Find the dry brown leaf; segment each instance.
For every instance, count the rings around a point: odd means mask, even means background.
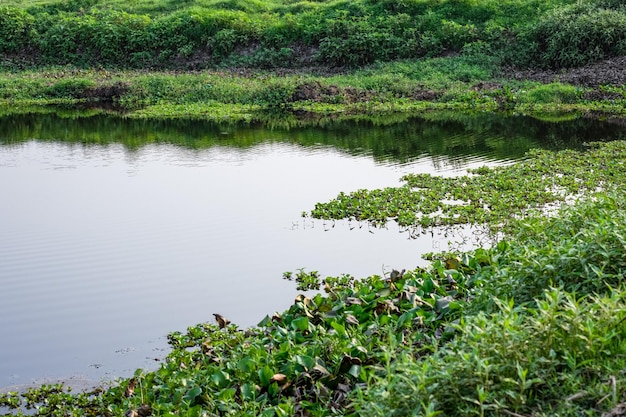
[[[226,327],[227,325],[231,323],[230,320],[227,319],[219,314],[213,313],[215,314],[213,314],[217,322],[220,329],[222,329]]]

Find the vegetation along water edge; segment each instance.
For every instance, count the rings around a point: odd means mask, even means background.
[[[494,245],[464,253],[432,254],[430,267],[356,279],[349,275],[322,278],[311,272],[286,273],[304,290],[288,310],[262,319],[258,326],[245,330],[225,321],[199,324],[168,336],[172,350],[158,371],[139,371],[109,387],[76,394],[59,384],[0,394],[0,412],[10,415],[71,416],[186,416],[223,415],[284,416],[373,415],[539,416],[626,415],[626,290],[624,286],[626,230],[624,187],[626,142],[590,143],[584,150],[531,151],[525,160],[508,167],[476,170],[461,178],[444,179],[423,175],[406,175],[403,186],[379,190],[346,191],[332,201],[319,203],[304,215],[327,219],[351,219],[379,226],[394,220],[413,233],[465,223],[483,224]],[[121,112],[127,118],[181,118],[250,123],[319,123],[328,118],[367,118],[383,124],[429,110],[455,110],[528,114],[550,120],[580,116],[625,121],[626,6],[622,0],[360,0],[292,1],[188,0],[181,2],[158,0],[4,0],[0,8],[0,111],[3,115],[49,110],[48,105],[92,105],[99,112]]]
[[[184,2],[92,0],[5,0],[0,8],[0,102],[13,107],[18,103],[91,102],[123,109],[129,117],[179,117],[242,121],[257,120],[259,110],[278,110],[301,114],[334,115],[403,112],[436,108],[527,113],[569,113],[624,118],[625,99],[623,66],[626,53],[626,9],[621,1],[609,0],[493,1],[489,0],[333,1],[243,1],[189,0]]]
[[[286,273],[284,278],[295,279],[303,292],[287,311],[263,318],[257,326],[244,330],[216,315],[217,324],[202,323],[168,335],[172,350],[158,371],[137,371],[132,378],[121,380],[110,388],[74,394],[58,384],[34,388],[24,393],[2,393],[0,403],[8,415],[34,414],[44,416],[89,415],[99,416],[306,415],[534,415],[539,416],[616,415],[625,405],[626,311],[624,282],[626,233],[623,186],[626,156],[626,142],[592,143],[587,151],[533,151],[527,159],[509,167],[481,169],[466,177],[442,179],[422,175],[406,177],[407,185],[392,189],[353,193],[348,201],[343,193],[336,200],[318,205],[308,215],[315,216],[336,204],[367,207],[375,216],[358,218],[381,226],[383,218],[423,229],[426,216],[441,224],[472,222],[489,224],[494,245],[464,253],[432,254],[430,267],[358,279],[348,275],[322,278],[315,272]],[[410,218],[383,209],[405,205],[423,215]],[[334,213],[335,218],[350,218],[354,212],[345,208]],[[426,199],[442,207],[429,215]],[[459,181],[467,183],[467,194],[458,194]]]

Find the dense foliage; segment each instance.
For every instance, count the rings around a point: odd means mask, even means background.
[[[7,62],[17,65],[71,64],[75,65],[135,68],[157,67],[202,68],[219,66],[282,67],[298,67],[316,65],[341,67],[410,58],[432,57],[457,53],[490,57],[506,64],[560,68],[580,65],[600,59],[626,53],[626,10],[621,2],[605,0],[498,1],[434,0],[282,1],[257,2],[204,0],[127,2],[103,0],[21,1],[9,0],[0,5],[0,52]]]
[[[563,210],[555,218],[533,217],[524,221],[493,249],[478,250],[463,258],[477,261],[476,272],[472,274],[473,296],[465,310],[466,314],[456,329],[458,337],[427,359],[416,358],[409,349],[364,392],[356,403],[362,415],[404,416],[409,415],[513,415],[560,416],[600,415],[603,410],[615,408],[618,416],[624,406],[626,377],[622,371],[626,363],[626,293],[624,289],[625,207],[621,193],[599,196]]]

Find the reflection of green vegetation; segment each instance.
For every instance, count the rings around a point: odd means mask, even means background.
[[[424,154],[454,158],[483,154],[496,159],[519,159],[531,148],[561,149],[567,147],[579,148],[586,140],[621,138],[620,128],[609,124],[583,119],[562,123],[546,123],[527,117],[506,117],[490,114],[426,113],[423,118],[401,118],[405,122],[383,125],[359,117],[353,120],[312,119],[308,121],[304,120],[288,129],[282,124],[269,131],[267,127],[271,122],[217,124],[200,121],[176,119],[171,120],[129,119],[107,114],[101,111],[88,109],[81,112],[70,111],[54,113],[17,114],[3,117],[0,126],[0,143],[14,143],[33,139],[62,141],[89,144],[120,143],[131,149],[154,143],[168,143],[195,149],[201,149],[218,146],[248,147],[268,141],[291,143],[309,147],[324,145],[335,147],[354,154],[370,154],[379,161],[408,162]]]

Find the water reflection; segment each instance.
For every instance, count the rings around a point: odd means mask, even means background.
[[[379,126],[370,120],[356,121],[327,121],[321,125],[271,129],[256,125],[219,125],[200,121],[180,120],[136,120],[101,114],[88,117],[60,117],[55,114],[21,114],[3,117],[0,124],[0,144],[19,143],[33,138],[84,144],[102,144],[119,143],[129,150],[135,150],[149,144],[172,144],[197,150],[220,146],[235,148],[246,148],[268,142],[290,143],[308,147],[331,146],[353,155],[372,155],[377,162],[397,164],[409,163],[424,155],[454,160],[477,156],[499,160],[520,159],[531,148],[561,149],[566,148],[581,148],[584,142],[623,139],[625,135],[623,127],[604,122],[582,118],[555,123],[522,116],[505,116],[490,114],[469,114],[450,112],[437,112],[411,118],[405,122]]]
[[[362,224],[312,222],[299,214],[343,191],[396,185],[402,173],[427,172],[455,176],[469,165],[498,164],[520,157],[531,147],[576,146],[610,131],[612,127],[581,125],[582,133],[546,124],[535,127],[530,119],[432,120],[416,119],[410,123],[375,127],[369,122],[269,130],[259,127],[216,126],[200,122],[155,122],[128,120],[103,115],[74,119],[48,115],[11,116],[0,120],[0,202],[0,333],[0,387],[29,382],[40,377],[65,378],[79,374],[92,379],[129,375],[138,367],[155,367],[164,354],[166,333],[212,319],[212,313],[220,313],[241,326],[255,325],[264,315],[286,308],[296,294],[293,284],[281,280],[282,272],[303,268],[319,270],[322,275],[352,274],[358,277],[423,264],[419,254],[441,249],[449,238],[426,235],[412,241],[392,226],[375,231]]]

